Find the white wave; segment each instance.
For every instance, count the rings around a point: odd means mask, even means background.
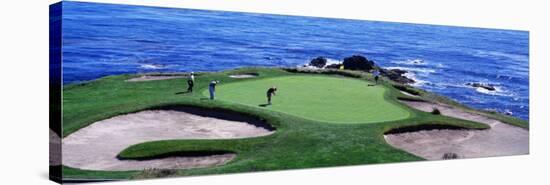
[[[436,66],[438,68],[447,68],[447,66],[441,63],[437,63]]]
[[[339,64],[341,64],[343,61],[336,59],[327,58],[326,57],[327,61],[326,65]]]
[[[328,61],[327,62],[324,68],[329,65],[336,64],[340,64],[344,61],[330,58],[324,58]],[[313,69],[315,69],[318,67],[312,66],[309,65],[310,61],[308,60],[309,61],[305,61],[305,63],[301,65],[296,66],[298,67],[303,68]]]
[[[433,69],[418,68],[406,67],[388,67],[385,69],[389,69],[389,70],[393,69],[397,69],[404,70],[409,72],[413,72],[429,74],[434,73],[437,71]]]
[[[481,50],[477,50],[473,53],[471,53],[475,56],[482,57],[489,57],[495,59],[500,59],[504,58],[516,61],[527,62],[529,61],[529,57],[525,55],[513,54],[495,51],[487,51]]]
[[[428,63],[426,62],[422,59],[406,59],[408,60],[394,61],[390,62],[396,64],[413,65],[425,65]]]
[[[410,85],[417,87],[420,87],[431,82],[428,81],[419,79],[416,75],[417,74],[410,72],[406,72],[408,73],[404,73],[403,76],[404,76],[415,81],[413,84]]]
[[[514,93],[512,93],[506,90],[501,86],[494,85],[493,86],[495,89],[496,90],[492,91],[482,87],[469,87],[471,88],[475,88],[476,91],[480,93],[490,95],[497,96],[501,96],[510,97],[514,96]]]
[[[166,68],[166,66],[158,64],[142,64],[138,67],[144,69],[162,69]]]
[[[450,87],[459,88],[467,88],[472,87],[461,83],[437,83],[436,85],[441,87],[444,88]]]

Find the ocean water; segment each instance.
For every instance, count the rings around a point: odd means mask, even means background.
[[[404,69],[411,72],[406,74],[418,82],[413,85],[451,98],[472,107],[505,112],[524,119],[529,119],[529,32],[520,31],[456,27],[320,18],[212,11],[71,2],[64,1],[63,6],[63,84],[76,83],[109,75],[146,72],[201,71],[217,71],[247,66],[294,66],[301,65],[318,56],[324,56],[335,62],[355,54],[361,54],[383,67]],[[496,86],[497,91],[489,91],[464,85],[470,82],[487,83]]]

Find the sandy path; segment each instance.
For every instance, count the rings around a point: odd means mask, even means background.
[[[254,78],[258,77],[258,75],[248,74],[239,74],[235,75],[229,75],[230,78],[235,78],[239,79],[246,78]]]
[[[174,110],[150,110],[119,116],[97,122],[62,139],[63,151],[63,165],[80,169],[117,171],[122,170],[140,170],[148,168],[175,169],[181,169],[222,165],[234,158],[236,154],[229,154],[195,157],[172,157],[149,160],[120,160],[116,158],[117,154],[130,145],[151,141],[173,139],[221,139],[255,137],[269,135],[273,131],[245,122],[247,118],[239,117],[231,120],[239,120],[233,121],[217,118],[221,116],[231,116],[230,113],[218,113],[213,117],[203,115],[191,114],[186,112]]]
[[[484,123],[490,125],[491,129],[481,130],[431,130],[385,135],[386,141],[393,146],[429,160],[437,160],[441,159],[445,153],[456,153],[459,158],[469,158],[499,156],[529,154],[529,131],[522,128],[509,125],[497,120],[480,115],[463,111],[444,104],[437,104],[425,102],[401,101],[409,106],[422,111],[428,112],[432,111],[434,107],[440,110],[443,115],[468,120]]]
[[[400,91],[402,94],[413,97],[421,97],[417,95],[414,95],[410,93],[404,91]]]
[[[133,82],[150,81],[161,80],[172,79],[181,78],[185,78],[188,76],[176,75],[144,75],[142,76],[125,80],[127,82]]]

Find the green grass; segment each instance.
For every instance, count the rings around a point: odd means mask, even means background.
[[[386,87],[381,85],[371,86],[365,81],[341,77],[316,76],[310,75],[294,75],[282,77],[270,78],[258,80],[252,80],[218,85],[217,89],[217,98],[221,100],[225,100],[230,102],[243,104],[259,108],[267,103],[266,92],[269,87],[274,86],[278,88],[277,94],[272,99],[273,104],[265,107],[266,109],[283,112],[308,119],[324,122],[339,123],[371,123],[396,120],[408,118],[410,114],[406,109],[390,102],[386,100],[384,95],[388,91]],[[203,94],[208,97],[208,90],[204,90]]]
[[[217,167],[180,170],[174,175],[182,176],[290,169],[399,162],[412,161],[419,161],[423,159],[388,145],[383,138],[383,134],[388,130],[401,127],[428,124],[452,125],[468,128],[482,129],[489,127],[483,124],[417,111],[400,104],[396,99],[401,93],[388,83],[372,87],[367,86],[369,77],[356,76],[362,80],[338,75],[316,74],[298,74],[279,69],[259,68],[248,68],[216,73],[203,73],[196,76],[196,93],[183,94],[186,88],[185,79],[172,79],[168,80],[130,83],[123,81],[134,75],[111,76],[85,83],[66,86],[63,92],[63,129],[64,137],[95,122],[118,115],[167,106],[195,106],[207,109],[225,109],[263,118],[277,129],[274,134],[262,137],[239,139],[215,140],[179,140],[157,141],[136,144],[120,152],[119,157],[129,159],[151,158],[181,152],[231,151],[237,154],[236,158],[225,165]],[[117,172],[84,170],[64,167],[64,178],[125,179],[134,177],[140,171],[129,171]],[[207,100],[203,93],[211,80],[220,80],[223,84],[218,86],[219,100]],[[257,105],[265,102],[265,92],[270,85],[278,85],[279,91],[274,98],[274,105],[270,107],[261,107]],[[302,88],[303,83],[315,83],[320,89],[314,91],[324,93],[314,95],[304,90],[293,92],[291,88]],[[258,73],[259,77],[252,79],[230,79],[227,74],[248,73]],[[303,107],[307,104],[323,105],[325,101],[334,101],[329,108],[320,110],[315,107]],[[337,101],[339,93],[358,98],[356,103],[352,97]],[[375,110],[387,111],[394,116],[385,116]],[[258,87],[245,90],[241,85],[253,85]],[[352,122],[357,124],[326,124],[333,121],[339,123]],[[363,113],[354,113],[354,107],[345,104],[362,107],[356,110]],[[342,115],[334,115],[334,110],[341,110]],[[339,116],[338,120],[330,116]],[[335,88],[328,92],[327,88]]]

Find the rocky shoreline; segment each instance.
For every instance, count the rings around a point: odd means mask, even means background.
[[[303,66],[302,67],[317,69],[338,69],[349,70],[362,71],[371,73],[378,69],[381,75],[395,82],[403,84],[410,84],[415,83],[415,80],[409,78],[405,76],[408,71],[400,69],[386,69],[376,65],[374,61],[370,60],[363,56],[359,55],[352,55],[354,56],[347,57],[343,59],[343,62],[339,63],[328,64],[326,57],[318,57],[311,60],[310,63]]]
[[[313,59],[307,64],[300,66],[304,68],[315,69],[335,69],[360,71],[367,72],[371,73],[377,70],[379,71],[381,75],[395,82],[407,85],[408,84],[413,84],[416,82],[414,79],[408,78],[405,74],[410,72],[402,69],[389,69],[383,68],[378,65],[376,65],[374,61],[370,60],[363,56],[359,55],[352,55],[354,56],[347,57],[343,59],[343,62],[337,63],[329,63],[327,58],[320,56]],[[497,91],[496,85],[492,84],[483,83],[475,82],[465,83],[464,85],[475,88],[480,88],[489,91]],[[420,63],[423,61],[415,61],[415,63]]]

